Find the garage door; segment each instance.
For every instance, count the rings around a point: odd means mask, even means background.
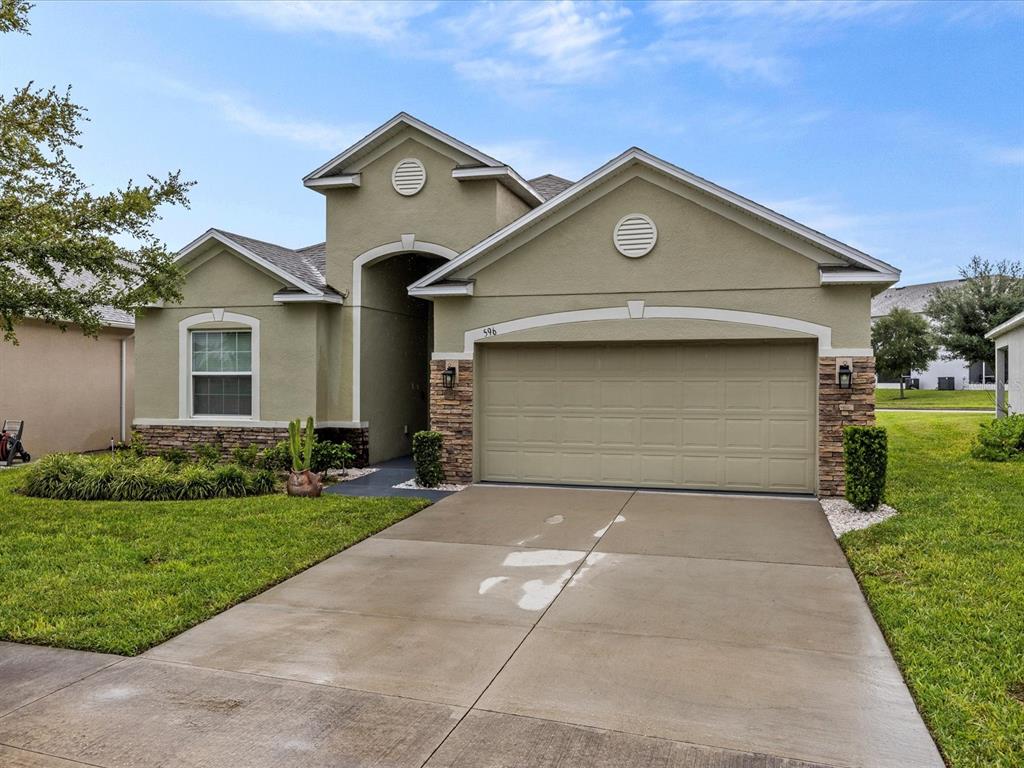
[[[814,346],[806,343],[759,342],[749,343],[635,345],[485,345],[479,356],[477,443],[479,477],[484,480],[500,481],[763,491],[808,492],[814,490],[816,360]]]

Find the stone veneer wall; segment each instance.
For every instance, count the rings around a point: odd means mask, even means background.
[[[473,362],[469,360],[452,361],[432,360],[430,370],[430,396],[429,400],[430,428],[443,434],[442,464],[446,481],[457,483],[468,483],[472,481],[473,469]],[[442,373],[451,361],[457,368],[455,389],[444,389],[442,382]]]
[[[211,444],[217,446],[225,458],[230,458],[234,448],[247,446],[254,443],[264,447],[268,447],[288,438],[288,428],[237,426],[239,427],[178,425],[171,426],[163,425],[140,426],[134,427],[134,432],[140,436],[146,447],[147,453],[157,454],[168,448],[182,448],[194,454],[195,446],[202,443]]]
[[[845,491],[845,476],[843,453],[843,427],[851,425],[872,425],[875,421],[875,366],[873,357],[852,357],[853,377],[852,387],[847,390],[840,389],[836,381],[836,357],[819,357],[818,419],[818,461],[819,497],[842,496]]]
[[[365,467],[368,463],[369,429],[364,427],[360,428],[319,427],[314,430],[320,439],[332,442],[347,442],[351,447],[355,458],[352,464],[356,467]]]

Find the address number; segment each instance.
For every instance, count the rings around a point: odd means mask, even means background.
[[[487,327],[483,329],[483,334],[486,336],[494,336],[498,335],[496,328],[492,327]]]

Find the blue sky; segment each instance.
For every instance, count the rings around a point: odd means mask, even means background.
[[[302,187],[300,177],[402,109],[511,164],[529,178],[549,171],[576,179],[634,144],[903,268],[905,283],[949,278],[971,257],[1024,259],[1024,2],[754,2],[750,3],[404,3],[371,4],[294,2],[145,3],[41,2],[31,11],[32,35],[0,37],[0,87],[5,93],[25,81],[73,86],[74,98],[90,110],[76,164],[98,191],[176,168],[197,181],[190,210],[168,210],[157,231],[175,249],[213,225],[296,247],[323,239],[323,197]]]

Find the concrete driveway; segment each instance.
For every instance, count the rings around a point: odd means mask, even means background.
[[[33,675],[8,648],[0,648],[0,679],[15,680],[0,710],[0,764],[37,768],[168,766],[471,768],[775,767],[854,766],[917,768],[943,765],[816,501],[618,491],[475,486],[446,500],[133,660],[37,648]]]

